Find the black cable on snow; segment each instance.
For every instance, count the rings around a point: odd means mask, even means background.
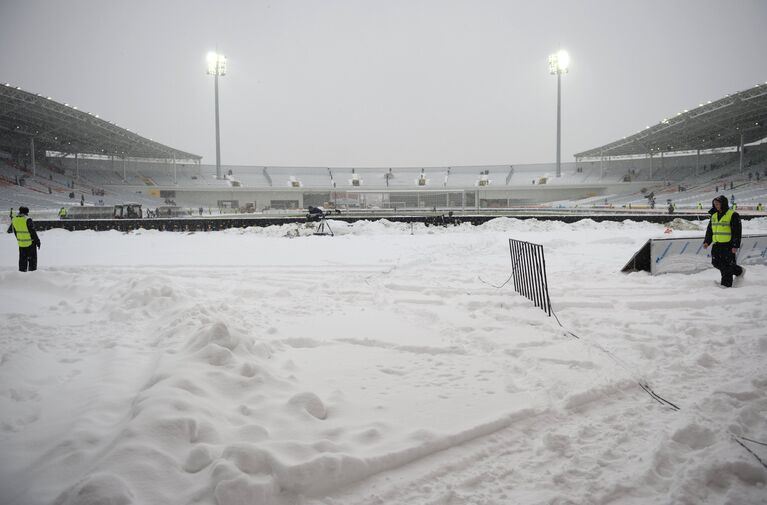
[[[514,275],[512,274],[500,285],[497,286],[491,283],[484,280],[479,276],[477,277],[480,281],[497,289],[499,289],[506,285],[511,279]]]
[[[509,276],[501,285],[497,286],[491,283],[484,280],[479,276],[478,275],[478,279],[482,282],[491,286],[497,289],[499,289],[506,285],[512,278],[513,277],[513,273],[521,258],[518,258],[516,263],[512,265],[512,272]]]
[[[650,387],[647,381],[639,379],[637,383],[648,395],[660,404],[668,407],[675,411],[682,410],[679,406],[657,394]],[[604,353],[619,365],[634,375],[627,363],[619,358],[613,353],[607,349],[590,341],[589,344]],[[559,319],[552,307],[551,312],[560,327],[562,327],[566,335],[579,340],[583,339],[565,327]],[[479,275],[478,278],[480,281],[497,289],[503,288],[513,277],[513,273],[500,285],[495,285],[484,280]]]
[[[740,436],[738,438],[754,443],[765,446],[767,446],[767,443],[762,442],[751,439],[747,437]]]
[[[676,411],[680,410],[680,407],[664,398],[653,391],[646,380],[638,379],[637,384],[652,398],[662,405],[669,407],[673,410]],[[604,353],[619,365],[633,374],[632,370],[625,361],[621,359],[611,351],[598,344],[592,342],[588,342],[589,345],[596,348]],[[562,327],[566,334],[580,340],[582,340],[579,336],[566,328],[561,322],[552,307],[552,313],[560,327]]]
[[[766,469],[767,469],[767,463],[766,463],[754,452],[742,442],[741,441],[741,437],[740,437],[733,435],[734,440],[758,460],[761,465]],[[756,442],[760,444],[762,443],[760,442]],[[767,445],[767,444],[761,444],[763,445]]]
[[[681,410],[680,407],[662,397],[653,391],[646,382],[641,381],[637,384],[639,384],[641,388],[647,392],[652,397],[657,401],[662,404],[670,407],[676,411]]]

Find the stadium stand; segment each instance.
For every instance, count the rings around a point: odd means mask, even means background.
[[[640,207],[648,205],[647,195],[652,193],[661,208],[669,199],[682,208],[704,205],[722,191],[744,207],[767,201],[767,144],[755,143],[767,136],[767,86],[756,87],[680,115],[634,135],[576,155],[575,161],[561,164],[562,177],[555,177],[555,163],[475,166],[416,167],[303,167],[225,166],[223,179],[216,179],[216,166],[200,164],[200,157],[159,144],[69,106],[8,86],[0,86],[0,127],[5,133],[0,138],[0,206],[13,207],[24,204],[39,212],[54,212],[62,206],[136,202],[151,208],[170,202],[194,208],[300,209],[310,205],[336,205],[347,208],[504,208],[514,206],[549,206]],[[37,135],[38,131],[58,131],[58,135]],[[29,136],[36,138],[33,152]]]
[[[673,117],[664,119],[655,125],[630,136],[596,148],[576,154],[576,159],[639,155],[658,155],[662,153],[704,150],[730,147],[749,144],[767,138],[767,83],[757,85],[746,90],[700,106],[692,110],[678,113]]]
[[[8,207],[29,206],[33,214],[55,212],[62,206],[103,203],[107,205],[129,201],[155,205],[163,199],[150,197],[136,187],[154,186],[170,183],[168,177],[149,166],[148,174],[135,167],[128,172],[126,165],[136,160],[170,160],[189,163],[199,163],[199,156],[175,149],[138,135],[75,107],[6,84],[0,86],[0,161],[0,206]]]

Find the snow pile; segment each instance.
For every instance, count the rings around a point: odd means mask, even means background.
[[[708,222],[706,221],[692,221],[679,218],[674,218],[673,220],[666,224],[667,227],[674,230],[688,230],[701,231],[705,232]]]
[[[762,442],[767,441],[767,339],[762,328],[767,267],[757,265],[730,291],[715,288],[716,271],[650,277],[645,273],[619,274],[620,267],[648,238],[665,236],[662,224],[581,221],[575,224],[502,218],[480,226],[432,227],[386,222],[332,223],[336,238],[287,233],[296,225],[207,233],[43,232],[40,271],[27,275],[15,271],[16,251],[11,239],[1,242],[0,291],[4,301],[0,322],[0,504],[199,504],[520,503],[763,503],[767,471],[739,442],[767,461]],[[509,271],[509,237],[544,243],[553,305],[565,329],[505,284]],[[639,387],[640,382],[681,407],[678,412],[657,401]],[[744,233],[765,233],[767,219],[746,221]]]

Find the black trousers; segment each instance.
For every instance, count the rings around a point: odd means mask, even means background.
[[[712,261],[712,265],[721,272],[721,285],[728,287],[732,287],[734,275],[738,276],[742,274],[743,269],[736,264],[736,255],[731,251],[732,247],[730,243],[714,243],[711,250]]]
[[[28,247],[19,247],[19,271],[23,272],[28,271],[35,271],[37,268],[37,250],[34,244]]]

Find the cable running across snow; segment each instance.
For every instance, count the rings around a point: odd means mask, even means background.
[[[582,341],[604,353],[619,365],[633,375],[634,373],[629,366],[628,363],[621,359],[611,351],[598,344],[590,341],[586,341],[565,327],[561,322],[552,306],[552,313],[560,327],[562,327],[566,334]],[[667,406],[676,411],[680,410],[679,406],[673,403],[654,392],[647,381],[635,376],[638,385],[655,400],[661,404]]]
[[[762,466],[767,470],[767,464],[754,452],[740,440],[747,440],[752,441],[739,436],[733,435],[733,439],[740,445],[748,452],[755,457]],[[763,445],[767,445],[760,442],[755,442]]]
[[[679,406],[657,394],[649,385],[647,381],[637,377],[637,384],[652,398],[659,403],[676,411],[680,410]],[[594,342],[586,342],[591,346],[601,351],[626,370],[633,376],[635,375],[628,363],[616,356],[613,352]],[[565,327],[560,320],[552,306],[552,314],[560,327],[562,327],[566,335],[579,340],[584,340],[576,334]],[[503,288],[513,277],[512,273],[502,284],[496,285],[484,280],[479,275],[478,278],[480,281],[497,289]]]

